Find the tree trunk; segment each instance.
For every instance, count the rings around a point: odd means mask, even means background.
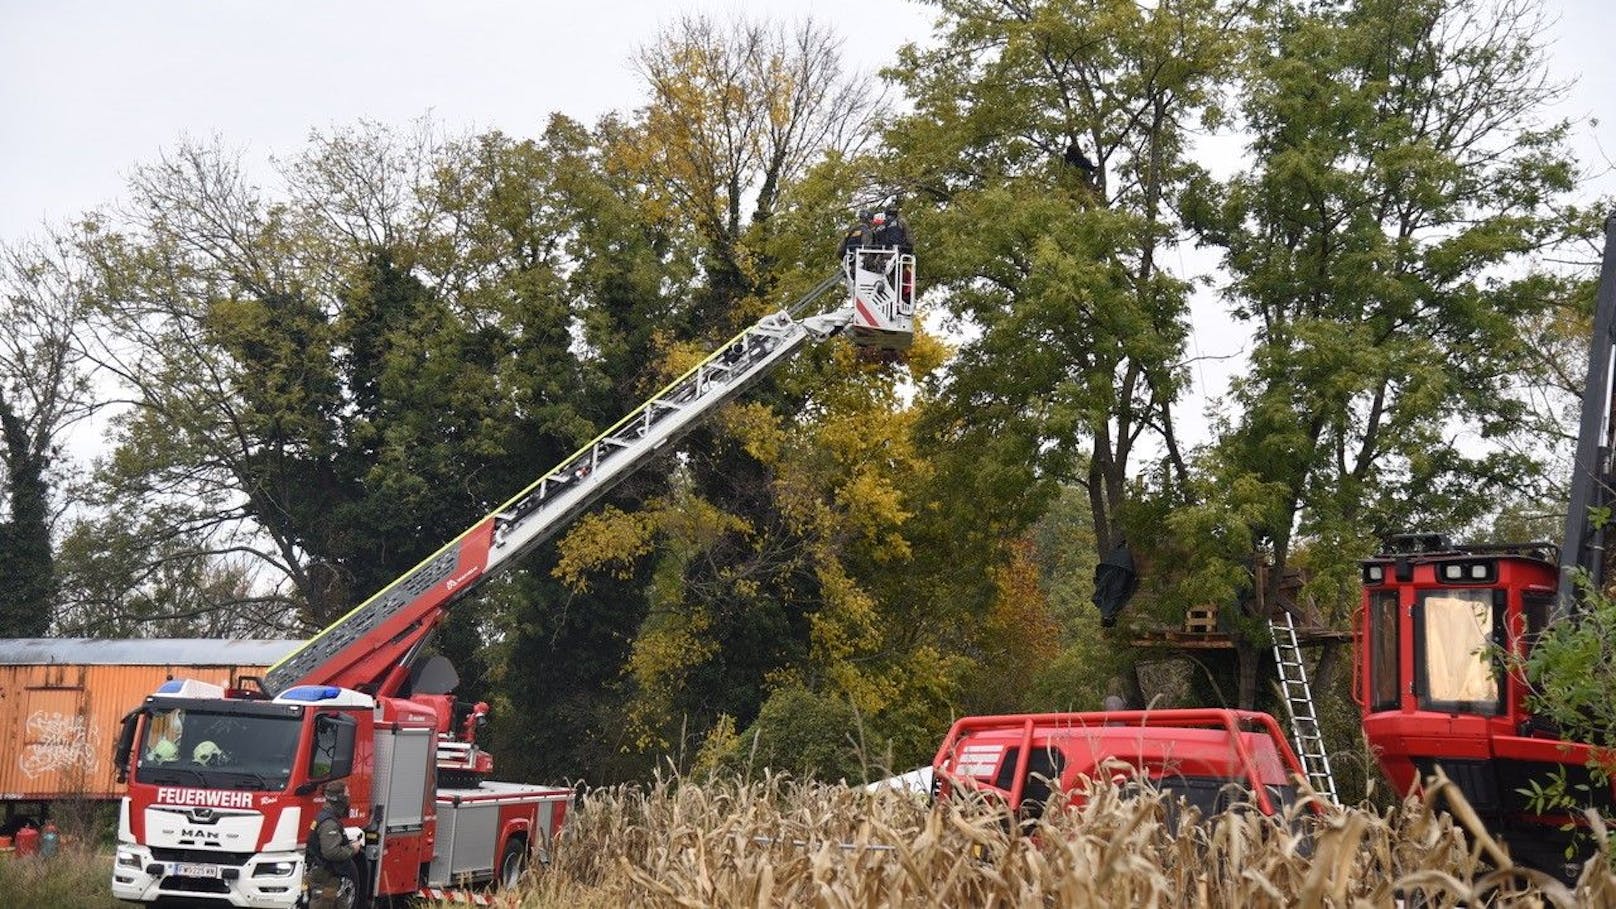
[[[1244,710],[1255,710],[1259,673],[1264,654],[1262,649],[1243,639],[1237,639],[1235,643],[1237,662],[1238,690],[1238,708]]]
[[[1318,663],[1310,682],[1310,686],[1316,698],[1323,692],[1327,691],[1331,685],[1336,668],[1345,649],[1337,642],[1331,642],[1323,645]]]

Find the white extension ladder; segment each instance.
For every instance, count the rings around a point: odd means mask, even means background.
[[[1273,640],[1274,654],[1279,673],[1281,693],[1289,714],[1293,742],[1304,771],[1312,788],[1335,803],[1339,803],[1337,791],[1316,711],[1292,616],[1287,610],[1279,609],[1279,618],[1270,620],[1269,625]]]

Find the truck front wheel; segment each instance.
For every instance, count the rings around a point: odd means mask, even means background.
[[[520,881],[527,867],[527,843],[525,839],[513,835],[505,844],[499,864],[499,890],[509,890],[515,888]]]

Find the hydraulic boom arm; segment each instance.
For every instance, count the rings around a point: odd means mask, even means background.
[[[1591,511],[1611,506],[1611,464],[1613,419],[1612,356],[1616,349],[1616,213],[1606,219],[1605,244],[1596,299],[1594,328],[1589,350],[1589,365],[1582,403],[1579,436],[1571,480],[1566,529],[1562,543],[1556,619],[1576,613],[1580,599],[1574,580],[1578,569],[1586,572],[1594,589],[1603,589],[1604,582],[1606,527],[1591,520]]]
[[[798,320],[794,314],[846,282],[857,287],[857,269],[850,275],[837,274],[825,280],[788,309],[768,315],[735,336],[643,404],[431,556],[328,627],[269,670],[262,687],[272,696],[297,684],[320,684],[362,689],[378,696],[394,696],[408,679],[411,665],[449,606],[560,530],[616,485],[718,408],[767,375],[810,340],[821,340],[852,326],[856,334],[870,316],[857,310],[854,298],[830,312]],[[913,256],[890,248],[889,291],[906,302],[912,315]],[[898,326],[908,331],[907,317]]]

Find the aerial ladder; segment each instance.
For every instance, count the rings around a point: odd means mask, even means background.
[[[760,318],[484,518],[270,668],[261,681],[270,697],[296,685],[317,684],[352,688],[377,696],[392,696],[403,690],[421,653],[451,604],[466,596],[567,525],[618,484],[720,407],[768,375],[806,344],[844,333],[857,344],[892,349],[908,346],[913,327],[915,256],[904,247],[855,246],[845,249],[840,268],[786,308]],[[840,287],[847,292],[834,309],[804,317],[798,315]]]

